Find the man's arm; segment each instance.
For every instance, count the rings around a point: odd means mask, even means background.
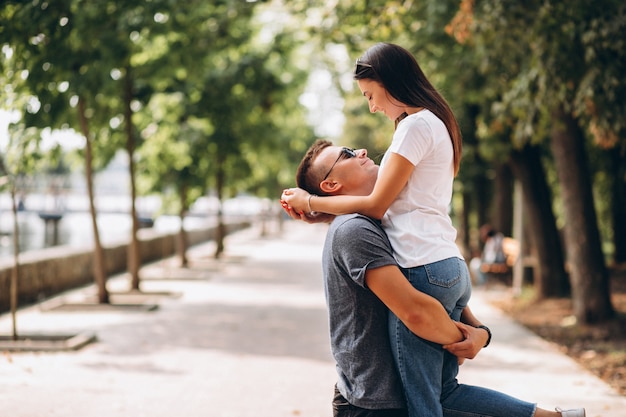
[[[444,344],[443,347],[451,353],[461,358],[473,359],[483,347],[487,345],[491,337],[490,332],[484,328],[479,328],[482,324],[473,314],[468,305],[463,311],[461,315],[461,323],[456,323],[457,327],[461,330],[465,337],[465,340],[457,343],[449,344]]]
[[[414,288],[402,273],[396,265],[389,265],[367,270],[365,280],[368,287],[413,333],[427,340],[444,345],[443,347],[460,358],[473,359],[486,343],[488,339],[488,334],[485,329],[475,328],[482,324],[473,314],[469,307],[465,308],[460,319],[466,324],[453,322],[439,301],[432,297]]]
[[[464,340],[463,334],[457,327],[438,300],[414,288],[396,265],[389,265],[377,268],[368,269],[365,275],[365,281],[368,287],[412,332],[426,340],[441,344],[451,344]]]

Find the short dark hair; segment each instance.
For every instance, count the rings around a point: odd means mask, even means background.
[[[315,142],[307,151],[299,164],[296,175],[296,183],[298,187],[303,189],[311,194],[326,195],[319,187],[323,173],[321,173],[319,169],[313,169],[313,163],[323,149],[332,146],[332,142],[320,139]]]
[[[459,125],[450,107],[443,97],[432,85],[423,72],[414,56],[406,49],[398,45],[387,43],[378,43],[369,48],[357,62],[354,74],[354,80],[369,79],[380,83],[393,98],[409,106],[426,108],[443,121],[450,135],[454,152],[454,170],[455,176],[459,169],[462,150],[462,139]]]

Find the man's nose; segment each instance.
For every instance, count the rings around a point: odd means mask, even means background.
[[[365,149],[358,149],[354,152],[356,152],[358,158],[362,158],[367,157],[367,150]]]

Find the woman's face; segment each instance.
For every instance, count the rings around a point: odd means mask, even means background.
[[[379,82],[368,79],[362,79],[356,81],[363,95],[368,100],[369,109],[371,113],[380,112],[384,113],[392,122],[405,110],[403,104],[393,98]]]

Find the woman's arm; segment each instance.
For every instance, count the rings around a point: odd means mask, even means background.
[[[309,224],[322,223],[331,223],[335,216],[335,215],[324,213],[296,212],[293,208],[289,207],[285,201],[279,200],[282,206],[285,213],[295,220],[300,220],[304,221]]]

